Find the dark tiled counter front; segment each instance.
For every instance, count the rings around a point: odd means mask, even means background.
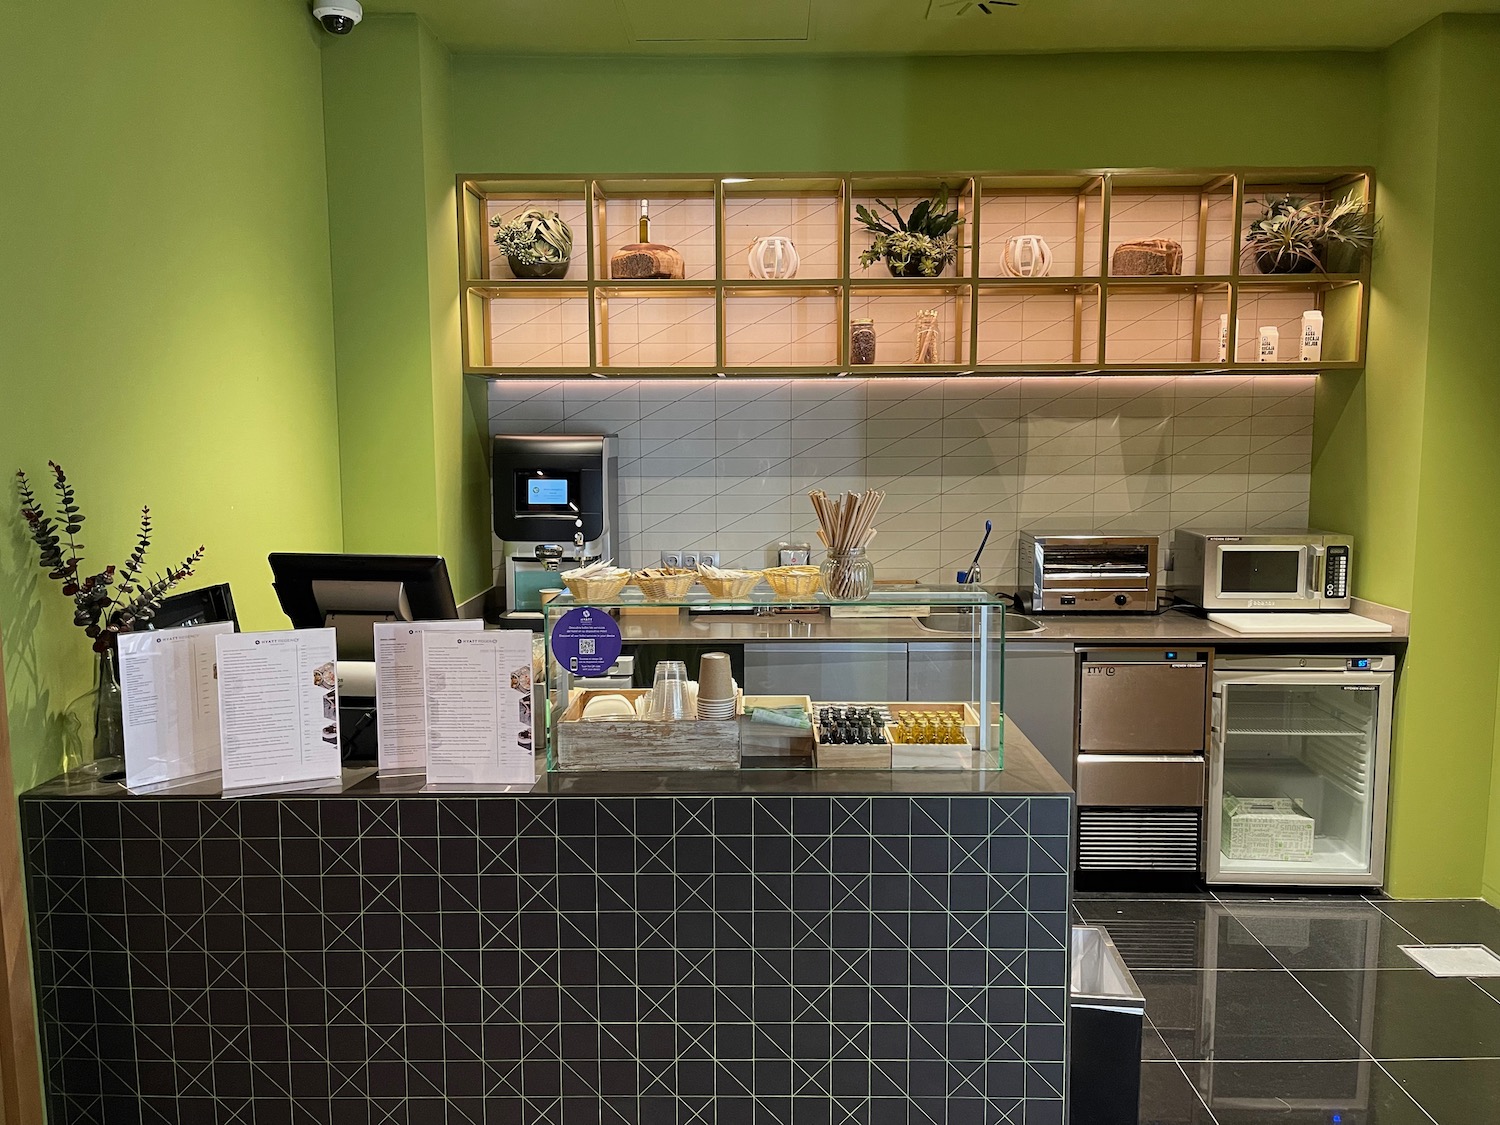
[[[511,1125],[763,1125],[1061,1124],[1071,798],[1020,739],[1011,740],[1012,770],[965,787],[959,776],[911,776],[912,793],[889,774],[842,774],[829,791],[776,792],[774,778],[746,779],[758,791],[696,792],[693,778],[638,797],[576,777],[523,795],[392,795],[372,781],[343,795],[248,798],[77,796],[54,784],[22,798],[47,1084],[52,1124],[160,1122],[499,1122]]]

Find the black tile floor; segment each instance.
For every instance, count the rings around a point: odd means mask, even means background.
[[[1373,896],[1224,893],[1131,894],[1078,891],[1074,909],[1077,920],[1105,925],[1147,1000],[1141,1084],[1141,1125],[1492,1125],[1500,1122],[1500,979],[1435,978],[1400,951],[1401,945],[1480,943],[1500,954],[1500,912],[1480,901],[1394,901]]]

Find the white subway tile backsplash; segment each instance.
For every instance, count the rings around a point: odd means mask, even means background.
[[[621,534],[615,554],[624,565],[649,566],[664,551],[690,546],[719,549],[724,565],[767,565],[781,539],[817,542],[807,491],[885,488],[888,494],[871,556],[881,574],[948,581],[970,561],[988,518],[995,526],[983,563],[986,581],[1014,582],[1018,534],[1024,530],[1168,530],[1174,526],[1217,524],[1232,529],[1305,524],[1311,456],[1313,377],[1141,377],[1111,378],[804,379],[742,382],[708,379],[492,381],[490,393],[490,432],[602,432],[620,435]]]

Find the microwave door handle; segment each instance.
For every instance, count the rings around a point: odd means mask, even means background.
[[[1306,578],[1307,586],[1306,595],[1309,601],[1315,602],[1320,599],[1322,587],[1325,552],[1322,546],[1312,545],[1307,548],[1307,573]]]

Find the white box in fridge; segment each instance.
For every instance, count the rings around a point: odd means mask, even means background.
[[[1223,851],[1228,859],[1311,862],[1314,850],[1314,819],[1304,814],[1299,804],[1288,798],[1248,798],[1226,795],[1223,802],[1222,821]]]

